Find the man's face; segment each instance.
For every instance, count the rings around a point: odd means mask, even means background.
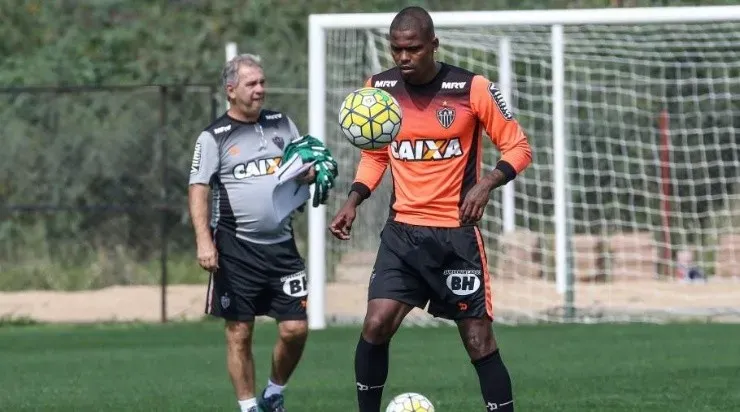
[[[238,71],[238,84],[231,86],[227,86],[228,95],[232,101],[234,106],[248,116],[258,115],[264,103],[265,91],[265,78],[262,68],[241,65]]]
[[[400,68],[402,77],[407,81],[421,80],[427,74],[435,69],[434,52],[438,45],[438,40],[436,37],[432,38],[428,38],[419,30],[397,30],[390,33],[391,54],[396,65]]]

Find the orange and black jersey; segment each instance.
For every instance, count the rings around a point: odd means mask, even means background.
[[[419,86],[403,82],[398,67],[372,76],[365,85],[386,90],[394,96],[401,106],[403,117],[399,134],[389,147],[378,150],[363,150],[352,189],[366,199],[379,184],[386,169],[389,165],[394,180],[389,219],[413,225],[440,227],[460,227],[459,210],[467,192],[479,181],[483,148],[481,131],[485,130],[502,155],[496,166],[510,181],[531,163],[531,151],[524,132],[512,115],[495,85],[484,77],[455,66],[443,64],[431,83]]]

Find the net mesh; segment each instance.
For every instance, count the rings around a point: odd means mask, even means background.
[[[655,319],[670,315],[726,316],[740,314],[740,182],[740,138],[737,134],[740,85],[740,22],[711,24],[591,25],[564,27],[565,117],[569,266],[574,277],[574,304],[579,319]],[[533,148],[533,164],[514,181],[514,230],[504,231],[502,190],[495,190],[481,224],[493,280],[496,311],[500,319],[561,319],[564,297],[555,290],[553,147],[551,32],[549,25],[437,29],[440,40],[439,59],[483,75],[499,83],[501,39],[510,43],[510,106],[527,133]],[[359,158],[358,150],[346,143],[336,124],[336,111],[347,93],[362,86],[370,74],[392,67],[386,31],[345,29],[327,31],[327,141],[341,168],[336,193],[327,208],[329,214],[339,209],[351,184]],[[387,217],[391,188],[389,172],[382,184],[359,209],[352,240],[343,242],[330,237],[327,243],[330,280],[366,286],[382,226]],[[490,171],[500,154],[487,140],[483,168]]]

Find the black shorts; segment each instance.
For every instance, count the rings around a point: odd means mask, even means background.
[[[307,318],[306,306],[308,293],[306,272],[304,262],[297,249],[293,239],[275,244],[258,244],[245,241],[223,231],[216,231],[214,238],[218,254],[219,269],[210,276],[205,313],[228,320],[251,321],[256,317],[265,315],[280,320],[303,320]]]
[[[457,228],[439,228],[416,226],[390,221],[382,229],[380,244],[373,272],[370,279],[368,299],[388,298],[424,309],[429,302],[428,312],[433,316],[452,320],[487,317],[493,320],[492,295],[484,245],[479,229],[475,226],[465,226]]]

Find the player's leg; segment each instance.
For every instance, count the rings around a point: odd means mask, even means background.
[[[265,389],[259,398],[259,405],[263,412],[280,412],[284,410],[284,399],[283,392],[298,365],[303,353],[308,334],[307,312],[306,312],[308,293],[307,277],[304,262],[297,249],[294,240],[261,247],[263,259],[261,264],[269,277],[271,295],[267,315],[278,321],[278,338],[273,349],[271,373]]]
[[[242,412],[257,412],[257,407],[255,393],[255,370],[252,352],[252,340],[253,322],[231,321],[227,320],[225,330],[227,346],[227,368],[235,393],[238,402]]]
[[[388,376],[389,364],[389,349],[390,341],[405,317],[413,307],[412,305],[392,299],[376,298],[368,301],[367,309],[361,334],[356,346],[355,357],[355,370],[357,397],[360,412],[380,412],[383,389]]]
[[[487,410],[514,411],[511,380],[507,369],[502,360],[492,328],[493,313],[490,280],[483,241],[477,226],[439,231],[440,244],[450,244],[448,256],[444,258],[444,265],[441,269],[442,278],[432,286],[435,292],[429,311],[436,316],[455,320],[463,343],[478,376],[481,391]]]
[[[485,315],[480,318],[465,318],[457,321],[459,332],[464,345],[478,376],[482,396],[488,410],[494,410],[507,412],[514,411],[512,385],[509,373],[503,361],[492,330],[492,319]]]
[[[414,247],[408,241],[408,228],[400,224],[390,223],[383,230],[375,266],[370,278],[368,293],[368,303],[361,333],[356,347],[355,358],[355,369],[359,412],[379,412],[381,408],[381,399],[389,368],[389,343],[405,317],[414,306],[423,307],[426,303],[427,291],[413,272],[413,268],[408,265],[405,260]]]
[[[254,359],[252,355],[252,342],[253,320],[235,320],[238,316],[230,316],[232,312],[222,306],[229,299],[227,294],[215,292],[221,288],[214,287],[210,301],[216,303],[212,305],[208,312],[212,315],[225,318],[226,358],[226,365],[236,398],[242,412],[257,412],[257,400],[255,396],[254,365]],[[219,277],[218,273],[214,275],[214,280]],[[219,295],[227,298],[219,299]],[[247,316],[241,314],[242,319]],[[224,305],[231,306],[230,302]]]
[[[227,368],[238,403],[242,412],[257,412],[257,400],[255,394],[255,371],[252,353],[252,339],[253,323],[257,310],[255,306],[266,285],[254,276],[249,264],[251,257],[244,244],[232,235],[221,232],[215,235],[216,244],[219,255],[219,269],[211,277],[206,312],[211,315],[225,319],[226,360]]]
[[[298,365],[303,353],[308,334],[308,325],[306,320],[283,320],[278,322],[278,338],[273,350],[271,372],[265,388],[259,397],[258,404],[263,412],[284,412],[284,397],[283,392]]]
[[[272,366],[269,385],[275,386],[276,392],[272,392],[270,387],[267,388],[266,396],[269,396],[280,391],[285,386],[295,370],[302,356],[308,335],[308,324],[306,320],[283,320],[278,323],[278,328],[279,336],[273,351]]]

